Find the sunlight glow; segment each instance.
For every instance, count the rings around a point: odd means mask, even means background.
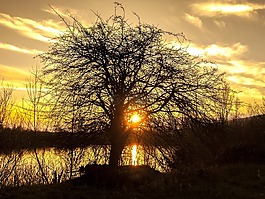
[[[133,166],[137,166],[137,145],[133,145],[131,153],[132,153],[132,164]]]
[[[137,113],[134,113],[131,118],[132,123],[136,123],[140,122],[141,118],[140,117]]]

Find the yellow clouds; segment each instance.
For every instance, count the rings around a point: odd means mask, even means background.
[[[239,4],[219,3],[197,3],[191,5],[192,11],[194,13],[201,16],[208,16],[210,17],[220,15],[235,15],[243,17],[251,17],[254,12],[258,10],[265,9],[265,5],[255,4],[246,3],[244,4]]]
[[[245,87],[252,87],[261,88],[265,88],[265,82],[257,79],[251,78],[251,76],[249,77],[245,77],[237,75],[231,75],[226,78],[232,83],[235,84],[240,85],[240,88]]]
[[[16,103],[20,103],[20,100],[25,96],[27,96],[27,90],[25,85],[26,81],[26,79],[28,79],[30,75],[30,73],[25,71],[26,70],[21,70],[17,68],[9,66],[1,65],[0,63],[0,80],[4,82],[4,85],[10,85],[11,88],[15,88],[14,89],[12,96],[13,96]]]
[[[257,85],[261,85],[258,82],[263,82],[265,83],[265,62],[258,62],[260,63],[250,61],[240,60],[232,60],[227,62],[227,66],[229,67],[229,74],[234,75],[236,74],[241,76],[244,77],[252,78],[257,80]],[[265,88],[265,84],[263,84],[263,85]]]
[[[234,58],[236,59],[230,59],[229,61],[218,64],[220,69],[221,70],[227,73],[227,79],[230,83],[233,89],[242,93],[241,95],[244,96],[244,101],[248,101],[249,102],[255,100],[257,101],[261,99],[261,97],[265,95],[265,62],[261,62],[247,61],[243,59],[238,59]]]
[[[0,49],[8,50],[17,52],[22,53],[36,55],[44,52],[35,49],[31,49],[21,48],[13,45],[0,42]]]
[[[195,16],[191,15],[187,13],[186,13],[184,17],[184,19],[195,26],[199,28],[202,28],[203,23],[202,23],[201,19]]]
[[[245,46],[239,43],[235,43],[235,44],[227,46],[221,46],[216,44],[212,44],[208,46],[204,49],[206,57],[207,56],[215,56],[213,57],[220,56],[230,58],[232,58],[240,56],[246,52],[248,48]]]
[[[29,73],[24,70],[19,69],[14,67],[2,65],[0,65],[0,78],[5,81],[11,83],[13,86],[18,87],[24,87],[25,81],[29,76]]]
[[[201,13],[204,14],[208,15],[223,14],[236,14],[243,15],[252,11],[253,11],[253,8],[250,6],[241,4],[235,5],[227,4],[215,3],[212,3],[208,4],[204,4],[198,5],[200,4],[194,4],[193,6],[194,8],[192,9],[202,11]]]
[[[188,50],[191,54],[202,57],[205,59],[213,61],[219,66],[220,71],[225,72],[228,80],[231,84],[232,88],[238,91],[242,91],[241,94],[245,99],[254,100],[260,99],[262,95],[265,95],[265,63],[263,54],[264,48],[264,43],[262,39],[264,28],[264,20],[265,2],[259,1],[261,3],[249,3],[245,0],[238,1],[232,0],[225,1],[223,0],[201,0],[189,5],[189,9],[184,16],[186,21],[195,26],[203,29],[194,33],[194,38],[207,45],[201,45],[190,43]]]
[[[219,1],[214,2],[194,3],[190,5],[190,9],[188,14],[187,12],[184,17],[185,20],[190,23],[197,27],[202,28],[204,18],[211,17],[209,18],[215,17],[214,21],[213,19],[214,24],[220,28],[224,28],[226,25],[225,21],[221,20],[222,18],[220,17],[229,16],[235,16],[242,17],[250,19],[258,19],[256,16],[258,15],[258,11],[263,10],[265,9],[265,4],[242,3],[238,4],[234,3],[228,3],[224,1],[219,0]]]
[[[208,45],[201,45],[201,46],[191,43],[189,47],[187,48],[188,52],[196,56],[200,56],[205,59],[213,61],[218,65],[220,72],[225,72],[228,81],[231,85],[233,89],[240,92],[240,96],[242,96],[242,100],[249,102],[254,100],[259,101],[262,95],[265,95],[265,62],[256,62],[252,60],[246,60],[245,58],[248,51],[248,47],[239,43],[235,43],[231,45],[212,44]]]
[[[233,58],[242,56],[248,49],[247,46],[243,45],[240,43],[236,43],[232,45],[231,45],[211,44],[206,46],[199,46],[193,43],[191,43],[187,50],[188,50],[188,52],[196,56],[202,56],[208,59],[215,60],[215,61]]]
[[[60,27],[58,23],[55,23],[51,20],[39,22],[26,18],[17,17],[13,17],[9,15],[1,13],[0,14],[0,24],[9,28],[17,31],[22,35],[27,37],[33,39],[40,41],[47,42],[53,37],[59,34],[61,32],[57,29]]]

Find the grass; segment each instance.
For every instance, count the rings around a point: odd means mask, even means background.
[[[211,166],[207,168],[193,169],[186,173],[176,172],[178,171],[159,175],[155,174],[147,181],[137,184],[137,186],[122,186],[114,188],[107,188],[103,186],[96,186],[84,183],[78,185],[72,181],[66,182],[60,184],[42,185],[37,185],[14,188],[6,188],[1,190],[0,198],[37,199],[55,198],[59,199],[63,198],[67,199],[82,198],[137,198],[165,198],[188,199],[195,199],[199,198],[206,199],[213,199],[217,198],[224,199],[260,199],[265,198],[265,165],[261,164],[247,163],[238,163],[234,164],[228,164],[215,166]]]
[[[232,198],[250,199],[253,198],[263,198],[265,191],[265,166],[256,164],[244,163],[239,163],[235,164],[231,164],[218,166],[204,170],[199,170],[192,175],[187,178],[184,177],[184,184],[180,179],[180,182],[184,185],[182,190],[184,198],[227,198],[225,199]]]

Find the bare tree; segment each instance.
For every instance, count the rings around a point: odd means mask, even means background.
[[[24,101],[27,104],[26,107],[23,107],[28,115],[29,121],[33,130],[35,135],[34,148],[34,153],[39,167],[42,174],[43,181],[44,179],[47,184],[49,182],[47,177],[43,169],[40,158],[39,158],[37,150],[37,134],[39,130],[40,132],[40,128],[43,128],[44,120],[45,116],[45,106],[46,108],[43,87],[43,85],[39,77],[40,76],[38,67],[36,66],[31,72],[31,76],[26,85],[28,95],[28,99]]]
[[[224,84],[222,90],[221,88],[220,97],[220,103],[216,106],[218,121],[223,125],[227,125],[227,123],[229,119],[229,117],[232,117],[232,113],[233,109],[236,109],[236,100],[235,96],[236,92],[232,90],[228,84]]]
[[[37,66],[33,68],[32,69],[30,78],[26,81],[26,86],[28,97],[27,99],[23,99],[23,102],[22,107],[24,110],[28,120],[29,126],[34,132],[40,131],[41,130],[45,130],[49,128],[48,126],[50,122],[48,117],[49,113],[48,99],[46,95],[45,90],[43,83],[40,78],[40,70],[38,66]]]
[[[139,23],[134,26],[128,23],[124,16],[117,15],[116,9],[120,8],[125,12],[123,7],[116,3],[115,14],[105,21],[98,15],[95,23],[87,28],[72,16],[73,23],[69,24],[61,17],[68,29],[53,41],[48,52],[40,55],[44,65],[43,73],[50,78],[46,82],[51,94],[59,107],[60,111],[66,110],[70,111],[68,104],[72,105],[73,93],[77,94],[76,108],[81,109],[84,121],[82,125],[86,127],[91,134],[102,133],[111,143],[110,159],[109,164],[114,167],[118,166],[121,153],[129,138],[135,132],[130,124],[130,116],[136,111],[143,118],[137,130],[148,131],[147,124],[157,121],[152,118],[160,118],[169,113],[173,115],[185,115],[193,119],[202,121],[215,112],[213,105],[219,101],[219,91],[224,83],[223,74],[219,74],[216,65],[212,64],[192,55],[187,52],[186,40],[184,34],[176,34],[162,30],[152,25],[142,23],[139,18]],[[171,45],[164,38],[169,37],[180,45]]]
[[[3,80],[1,83],[0,94],[0,128],[1,128],[7,125],[6,123],[8,118],[10,115],[11,114],[14,103],[14,100],[12,99],[13,91],[14,90],[12,86],[13,85],[8,84],[4,84]]]

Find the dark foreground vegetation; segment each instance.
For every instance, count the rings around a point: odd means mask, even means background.
[[[238,199],[260,199],[265,197],[265,164],[239,163],[219,165],[203,168],[188,168],[185,172],[181,171],[177,171],[170,173],[159,173],[144,167],[132,167],[128,168],[122,173],[115,176],[120,178],[119,184],[116,179],[115,187],[105,181],[114,180],[106,177],[97,179],[93,181],[83,178],[77,179],[59,184],[26,186],[28,187],[10,188],[2,189],[0,193],[1,198],[41,199],[48,198],[70,198],[68,199],[83,198],[176,198],[180,199],[185,198],[191,199],[198,198],[211,199],[215,198]]]

